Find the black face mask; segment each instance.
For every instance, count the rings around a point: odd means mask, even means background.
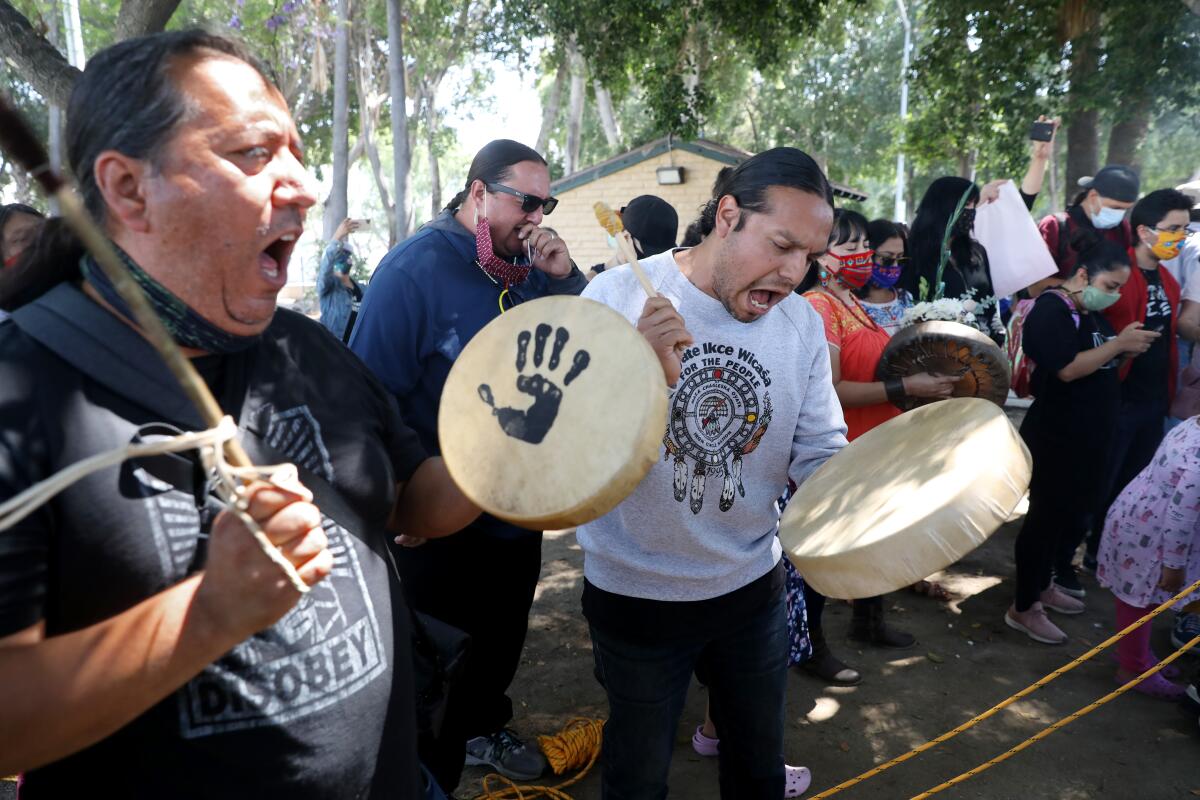
[[[969,237],[973,229],[975,217],[975,209],[969,208],[964,208],[955,223],[953,229],[953,235],[958,236]]]

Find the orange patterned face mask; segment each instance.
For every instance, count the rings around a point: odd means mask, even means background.
[[[1178,256],[1184,241],[1187,235],[1186,231],[1162,231],[1156,229],[1157,239],[1150,247],[1153,254],[1160,260],[1170,260]]]

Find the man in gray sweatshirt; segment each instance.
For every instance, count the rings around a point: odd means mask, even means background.
[[[815,258],[825,251],[833,216],[831,187],[815,161],[795,148],[775,148],[721,172],[699,222],[705,239],[693,249],[669,251],[642,262],[659,295],[647,300],[628,266],[605,271],[583,293],[619,311],[638,327],[661,360],[670,397],[663,458],[619,507],[577,531],[585,556],[584,612],[589,622],[598,678],[608,693],[610,711],[603,742],[603,796],[608,800],[664,798],[675,733],[693,670],[708,685],[711,715],[722,738],[719,754],[721,797],[779,799],[784,791],[783,740],[787,650],[784,585],[775,503],[790,481],[799,484],[846,444],[844,422],[834,389],[821,318],[794,290]]]

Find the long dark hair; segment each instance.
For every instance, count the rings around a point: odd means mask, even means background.
[[[936,277],[943,239],[948,225],[960,200],[969,188],[968,201],[978,203],[980,189],[971,182],[955,176],[945,176],[934,181],[927,190],[918,206],[908,241],[910,268],[901,278],[901,285],[915,296],[919,294],[920,278],[926,278],[931,296],[937,290]],[[979,261],[974,251],[975,244],[969,235],[953,235],[949,247],[951,257],[968,284],[975,284],[970,274]]]
[[[512,166],[519,163],[530,161],[546,165],[545,159],[533,149],[519,142],[508,139],[498,139],[490,142],[480,149],[470,165],[464,188],[454,196],[444,210],[453,213],[457,212],[467,197],[474,181],[479,180],[485,184],[501,182],[510,176]]]
[[[726,195],[733,196],[742,212],[734,230],[741,230],[748,214],[767,211],[767,190],[773,186],[789,187],[812,193],[823,198],[832,206],[833,198],[832,188],[820,167],[810,156],[794,147],[777,147],[758,154],[733,167],[725,167],[719,172],[713,187],[711,198],[702,209],[696,223],[701,239],[708,236],[714,229],[717,209],[720,199]]]
[[[95,159],[104,151],[113,150],[156,166],[161,150],[191,111],[190,99],[180,91],[170,71],[178,59],[206,49],[243,61],[257,71],[269,85],[276,86],[269,72],[244,46],[234,40],[198,29],[151,34],[122,41],[93,55],[73,88],[67,111],[66,145],[71,168],[78,181],[83,201],[93,217],[102,223],[106,216],[105,201],[94,178]],[[48,220],[22,262],[21,285],[14,288],[17,303],[29,302],[58,283],[80,278],[78,265],[85,248],[60,220]]]
[[[25,204],[19,203],[12,203],[10,204],[0,205],[0,265],[8,257],[3,248],[3,231],[6,225],[11,218],[16,215],[21,214],[35,217],[42,220],[45,216],[35,208]]]
[[[907,233],[903,225],[887,219],[880,218],[870,221],[867,225],[867,235],[870,246],[874,250],[891,238],[900,238],[904,247],[904,255],[907,255],[908,246]]]
[[[1130,266],[1128,254],[1124,248],[1111,241],[1101,238],[1090,240],[1089,244],[1079,251],[1076,268],[1084,268],[1089,280],[1094,279],[1098,274]]]
[[[854,210],[843,208],[835,208],[834,213],[834,218],[827,246],[832,247],[843,244],[854,237],[868,238],[868,222],[865,216]],[[819,265],[813,264],[795,291],[801,293],[811,290],[819,281]]]

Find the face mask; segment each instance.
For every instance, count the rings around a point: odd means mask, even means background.
[[[1097,214],[1089,214],[1090,221],[1096,229],[1105,230],[1114,228],[1121,223],[1125,215],[1125,211],[1122,209],[1102,207]]]
[[[1097,312],[1102,311],[1116,303],[1120,298],[1120,292],[1109,293],[1089,284],[1084,289],[1081,294],[1081,301],[1084,308],[1088,310]]]
[[[873,250],[866,250],[843,256],[834,254],[830,254],[839,264],[837,276],[840,281],[851,289],[861,289],[873,275]]]
[[[485,190],[484,197],[484,212],[481,217],[476,210],[475,219],[475,230],[477,262],[485,273],[503,284],[505,288],[519,284],[525,281],[530,271],[530,265],[519,265],[507,262],[495,254],[488,217],[486,213],[487,195]]]
[[[1169,260],[1178,256],[1182,245],[1186,237],[1186,231],[1172,232],[1156,231],[1157,235],[1155,243],[1149,246],[1152,252],[1159,260]]]
[[[972,231],[975,218],[975,209],[964,208],[955,223],[953,233],[959,236],[970,236]]]
[[[901,275],[902,268],[898,264],[884,267],[874,264],[871,277],[875,284],[883,288],[892,288],[898,281]]]

